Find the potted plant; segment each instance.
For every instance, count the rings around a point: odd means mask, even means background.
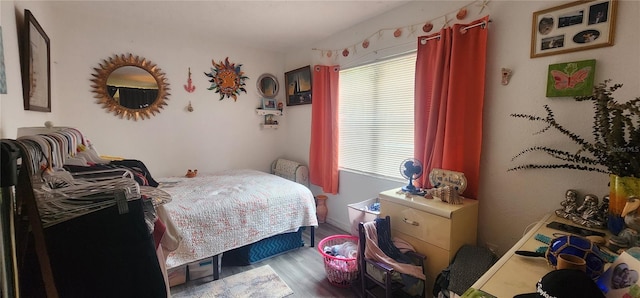
[[[558,161],[557,163],[541,164],[523,164],[509,169],[509,171],[540,168],[553,169],[562,168],[606,173],[610,175],[609,222],[609,228],[615,235],[623,228],[624,224],[620,216],[628,197],[633,195],[640,196],[640,96],[623,104],[614,99],[613,94],[622,84],[609,85],[610,80],[606,80],[594,87],[593,95],[575,97],[575,101],[590,101],[594,104],[593,140],[585,138],[567,129],[557,121],[553,112],[547,105],[544,106],[547,113],[546,117],[524,114],[511,114],[512,117],[521,118],[537,122],[541,122],[547,125],[541,132],[553,129],[565,135],[578,146],[576,153],[552,148],[545,146],[533,146],[525,149],[516,155],[512,161],[524,155],[534,152],[544,152]]]

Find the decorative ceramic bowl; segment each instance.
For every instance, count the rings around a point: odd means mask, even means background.
[[[568,254],[580,257],[586,261],[586,272],[591,278],[595,280],[603,273],[605,261],[602,259],[600,249],[592,242],[586,238],[574,235],[565,235],[552,239],[545,255],[548,261],[552,266],[557,267],[558,254]]]

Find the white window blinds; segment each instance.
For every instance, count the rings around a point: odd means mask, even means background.
[[[341,168],[370,174],[402,179],[399,170],[401,162],[405,159],[413,157],[415,63],[417,54],[413,53],[398,57],[340,71],[339,104],[339,164]]]

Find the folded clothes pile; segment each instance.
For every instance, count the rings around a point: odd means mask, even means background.
[[[335,257],[348,258],[356,258],[358,249],[357,244],[350,241],[347,241],[341,244],[330,246],[326,246],[323,251],[327,254]]]

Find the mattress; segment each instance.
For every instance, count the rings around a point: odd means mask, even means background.
[[[247,245],[278,234],[295,231],[302,226],[318,226],[313,195],[307,187],[281,177],[256,170],[243,169],[241,170],[230,170],[212,174],[201,174],[193,178],[175,177],[158,179],[160,183],[160,188],[171,195],[172,201],[163,206],[169,218],[176,227],[181,239],[177,249],[167,255],[167,268],[176,267]]]

